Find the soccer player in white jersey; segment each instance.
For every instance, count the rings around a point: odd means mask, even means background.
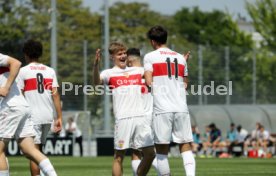
[[[44,145],[46,141],[47,135],[55,117],[54,128],[54,132],[60,132],[62,125],[62,115],[60,98],[58,91],[57,92],[58,84],[55,72],[53,69],[41,63],[39,63],[39,59],[42,55],[43,49],[41,42],[33,40],[28,40],[23,47],[23,52],[25,56],[25,59],[28,64],[20,69],[18,76],[19,80],[19,87],[23,92],[26,99],[31,108],[32,112],[32,121],[34,122],[35,136],[34,140],[36,148],[42,151],[42,145]],[[40,175],[40,170],[38,166],[34,161],[30,161],[30,165],[31,175],[34,176]],[[57,114],[57,116],[54,115]]]
[[[144,60],[145,75],[146,83],[150,86],[152,86],[152,92],[154,100],[154,110],[153,121],[154,139],[157,156],[157,164],[159,172],[163,175],[170,175],[170,171],[168,159],[169,146],[172,136],[172,141],[179,144],[179,148],[183,159],[183,163],[187,176],[195,176],[195,160],[192,151],[191,143],[193,142],[191,127],[190,118],[186,101],[186,89],[187,81],[186,77],[188,76],[187,65],[185,58],[180,54],[167,48],[166,44],[167,38],[167,32],[162,26],[155,26],[150,29],[147,34],[148,37],[152,46],[155,50],[145,55]]]
[[[144,79],[142,79],[142,85],[143,83],[142,92],[144,102],[144,106],[146,117],[148,119],[147,123],[151,129],[152,123],[153,103],[153,98],[150,91],[146,85]],[[129,48],[127,51],[127,65],[130,67],[142,67],[141,61],[140,50],[137,48]],[[133,173],[134,176],[135,176],[138,167],[141,161],[142,156],[140,151],[135,149],[132,149],[131,159],[132,161],[131,162]],[[157,166],[157,162],[156,158],[155,158],[152,163],[152,164],[158,174]]]
[[[94,85],[99,85],[106,84],[112,89],[113,105],[115,119],[114,138],[114,147],[115,151],[112,172],[112,176],[121,176],[123,173],[123,169],[122,164],[126,149],[133,148],[142,149],[144,156],[137,170],[137,175],[142,176],[146,175],[150,168],[152,162],[155,156],[153,145],[153,137],[151,133],[151,129],[149,129],[145,122],[146,121],[141,90],[143,72],[143,68],[139,67],[127,67],[126,62],[127,62],[126,47],[122,44],[118,42],[112,42],[109,47],[109,52],[114,63],[114,67],[110,69],[104,70],[100,75],[99,70],[100,52],[99,48],[96,53],[96,57],[94,63],[93,77]]]
[[[33,139],[34,133],[33,124],[31,120],[31,111],[29,106],[21,92],[15,80],[21,66],[21,62],[9,56],[0,53],[0,94],[1,98],[0,117],[0,176],[9,176],[9,170],[8,165],[5,154],[5,149],[8,145],[9,140],[12,138],[16,139],[21,150],[25,156],[33,161],[38,164],[43,173],[49,176],[55,176],[57,175],[53,167],[48,158],[35,148]]]

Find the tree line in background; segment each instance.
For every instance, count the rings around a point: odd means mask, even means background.
[[[217,10],[210,12],[205,12],[196,7],[191,9],[184,7],[172,15],[167,15],[151,10],[147,3],[126,3],[118,2],[110,7],[110,37],[112,41],[116,40],[124,42],[129,47],[139,47],[143,53],[152,50],[145,35],[149,28],[160,23],[169,30],[169,38],[168,45],[179,52],[192,51],[192,56],[189,62],[191,84],[198,84],[198,46],[202,44],[203,64],[203,75],[204,83],[208,84],[212,80],[223,82],[225,77],[225,47],[229,47],[230,67],[230,78],[233,82],[234,94],[231,99],[231,103],[251,103],[252,91],[252,59],[255,54],[257,61],[257,103],[276,103],[276,97],[273,91],[276,87],[275,77],[276,71],[276,58],[274,50],[276,43],[276,3],[272,0],[259,0],[254,4],[248,2],[246,6],[251,17],[255,28],[264,38],[259,49],[255,47],[251,34],[242,32],[233,18],[225,12]],[[83,41],[87,39],[88,45],[89,61],[88,68],[90,73],[92,60],[95,49],[102,47],[103,18],[99,13],[91,12],[89,8],[82,6],[82,0],[57,0],[57,26],[58,32],[57,37],[58,49],[58,73],[59,81],[66,81],[78,84],[83,84]],[[43,63],[49,64],[50,60],[50,1],[38,0],[1,0],[0,5],[0,51],[23,60],[22,45],[28,39],[33,38],[42,41],[44,46]],[[63,97],[66,109],[82,109],[82,99],[73,97],[74,92]],[[98,97],[92,96],[89,100],[90,109],[94,114],[100,105]],[[214,99],[214,103],[224,103],[224,99],[216,102]]]

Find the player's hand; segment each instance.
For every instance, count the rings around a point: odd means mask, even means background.
[[[5,97],[7,96],[9,92],[9,88],[7,87],[0,87],[0,96]]]
[[[185,54],[183,54],[184,58],[185,58],[186,62],[188,62],[190,55],[190,51],[189,51]]]
[[[56,120],[55,119],[54,126],[54,133],[59,133],[62,129],[62,119],[61,118]]]
[[[98,48],[96,51],[95,59],[94,62],[94,66],[97,66],[99,63],[101,59],[101,49]]]

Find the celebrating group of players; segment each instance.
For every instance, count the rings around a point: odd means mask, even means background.
[[[147,33],[148,39],[155,50],[145,55],[143,68],[140,59],[140,52],[136,49],[127,49],[125,45],[119,42],[112,42],[109,47],[109,52],[114,64],[113,68],[99,72],[100,50],[96,50],[96,56],[93,67],[93,85],[107,84],[112,90],[114,115],[115,116],[114,145],[115,152],[112,170],[112,175],[119,176],[123,175],[123,160],[126,149],[133,148],[132,165],[134,175],[145,176],[153,163],[158,175],[166,176],[171,174],[168,159],[169,145],[171,141],[178,143],[183,160],[183,164],[187,176],[195,176],[195,160],[191,148],[191,144],[193,140],[190,119],[186,101],[186,92],[188,71],[186,60],[190,53],[184,56],[166,47],[167,37],[167,32],[162,26],[154,26]],[[9,56],[0,53],[0,94],[1,98],[0,121],[0,176],[9,176],[8,162],[5,155],[5,148],[12,137],[16,139],[22,151],[31,161],[30,167],[32,176],[40,175],[40,171],[49,176],[57,176],[56,172],[48,158],[41,153],[41,148],[51,127],[52,120],[56,117],[53,128],[56,133],[62,129],[62,118],[60,98],[57,90],[58,84],[55,71],[51,68],[38,62],[42,54],[42,46],[40,42],[29,40],[24,44],[23,51],[28,65],[20,69],[21,63],[17,60]]]
[[[115,152],[112,170],[112,175],[119,176],[123,173],[122,163],[126,149],[134,149],[132,159],[132,166],[134,175],[143,176],[147,174],[152,164],[156,167],[157,174],[164,176],[171,175],[168,159],[169,145],[171,141],[179,144],[179,149],[183,159],[183,164],[187,176],[195,176],[195,160],[191,148],[191,144],[193,140],[190,119],[186,101],[186,95],[187,79],[188,73],[186,59],[189,55],[184,56],[170,49],[166,46],[167,36],[167,32],[162,26],[154,26],[148,31],[147,36],[154,50],[144,56],[144,68],[140,65],[139,54],[135,54],[135,49],[127,50],[125,45],[119,42],[112,42],[109,47],[109,51],[115,67],[99,72],[100,50],[96,50],[96,56],[93,67],[93,79],[94,85],[106,84],[112,89],[114,114],[115,118],[114,139],[114,146]],[[143,86],[143,79],[144,77],[146,86]],[[138,152],[141,151],[141,156]]]

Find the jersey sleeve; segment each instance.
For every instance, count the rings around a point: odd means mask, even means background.
[[[144,61],[144,68],[145,70],[143,71],[148,71],[153,72],[153,66],[150,58],[148,54],[146,56],[145,54]]]
[[[100,78],[103,82],[103,83],[107,85],[109,81],[108,71],[106,70],[102,71],[100,74]]]
[[[55,72],[53,69],[53,78],[52,87],[59,87],[58,80],[57,82],[57,77]]]
[[[5,55],[4,55],[0,53],[0,66],[8,66],[8,60],[9,56]]]
[[[24,76],[23,69],[21,68],[18,74],[17,79],[17,84],[20,90],[24,90],[25,85],[24,82]]]

